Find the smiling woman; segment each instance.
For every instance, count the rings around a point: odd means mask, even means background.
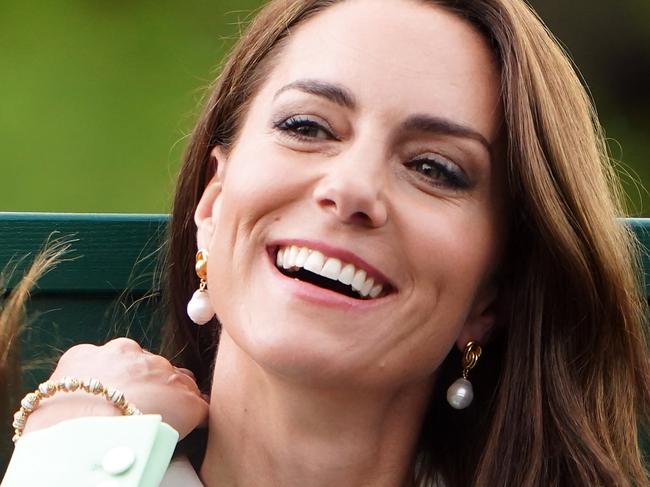
[[[644,307],[635,273],[636,250],[626,229],[616,221],[621,214],[602,137],[586,94],[562,50],[526,4],[519,0],[420,1],[376,0],[274,0],[261,10],[230,56],[194,132],[179,179],[169,237],[169,355],[180,361],[181,370],[123,338],[101,347],[79,346],[63,355],[52,378],[91,376],[120,389],[143,413],[159,413],[183,438],[208,415],[208,441],[198,473],[204,485],[469,486],[648,486],[637,442],[637,421],[648,422],[650,372],[642,324]],[[59,429],[45,428],[63,418],[107,414],[106,404],[92,396],[50,397],[49,386],[43,386],[44,408],[32,397],[18,415],[19,440],[6,485],[20,485],[22,461],[31,462],[40,444],[55,440]],[[163,485],[188,485],[197,478],[176,461],[167,473]],[[211,394],[208,407],[193,381]],[[63,471],[83,477],[88,474],[69,465]],[[168,462],[162,461],[152,475],[162,476]],[[201,329],[186,316],[187,309],[197,322],[209,322]]]
[[[251,103],[237,140],[229,149],[217,144],[210,155],[218,168],[195,210],[198,246],[217,256],[207,265],[213,304],[222,325],[221,352],[231,340],[260,366],[305,384],[365,390],[397,391],[408,384],[410,407],[422,408],[436,370],[455,342],[482,341],[493,322],[491,305],[496,293],[493,277],[506,236],[503,202],[503,162],[490,159],[490,153],[476,137],[495,143],[501,121],[498,72],[491,51],[474,28],[451,13],[424,5],[393,3],[394,13],[418,35],[385,36],[396,25],[392,14],[370,10],[367,3],[349,2],[327,10],[295,30]],[[374,298],[362,300],[331,290],[327,280],[344,262],[359,268],[358,285],[362,295],[377,294]],[[288,279],[274,268],[279,251],[289,266],[293,246],[307,249],[303,271]],[[397,413],[404,405],[390,393],[383,399],[372,393],[363,400]],[[221,382],[218,354],[213,390]],[[398,60],[389,70],[379,59]],[[346,396],[359,405],[363,401],[347,391]],[[324,39],[337,39],[322,48]],[[348,453],[361,459],[361,450]],[[303,406],[292,417],[310,409]],[[311,279],[315,273],[327,279]]]

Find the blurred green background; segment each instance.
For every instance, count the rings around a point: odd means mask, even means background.
[[[167,212],[174,181],[188,133],[193,124],[204,89],[217,74],[220,59],[259,0],[113,1],[68,0],[48,1],[1,0],[0,15],[0,211],[131,212]],[[612,156],[619,162],[629,196],[629,214],[650,216],[650,199],[641,185],[650,183],[650,29],[650,0],[620,0],[616,2],[539,0],[532,2],[575,59],[592,92],[611,143]]]

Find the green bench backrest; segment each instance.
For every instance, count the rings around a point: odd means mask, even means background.
[[[33,388],[51,373],[51,359],[56,356],[57,350],[64,350],[77,343],[101,343],[114,336],[128,335],[142,342],[144,346],[154,350],[160,334],[150,322],[149,318],[158,298],[159,284],[156,280],[156,265],[164,239],[168,216],[162,215],[0,213],[0,270],[11,266],[28,253],[28,258],[20,260],[8,283],[8,291],[17,284],[36,254],[48,238],[67,236],[74,240],[68,257],[73,260],[63,261],[42,278],[33,292],[28,308],[30,320],[21,337],[23,363],[27,364],[23,379],[24,388]]]
[[[138,340],[147,348],[154,350],[159,340],[159,330],[150,318],[158,299],[159,288],[156,276],[156,262],[164,243],[167,215],[0,213],[0,270],[27,254],[33,257],[52,233],[56,236],[73,235],[76,240],[70,257],[77,259],[61,263],[38,283],[28,307],[28,314],[34,318],[21,336],[22,360],[29,366],[24,370],[23,384],[26,390],[32,389],[49,375],[53,359],[59,351],[81,342],[102,343],[111,337],[128,335]],[[643,256],[646,296],[650,297],[650,219],[629,219],[625,222],[634,229],[646,249]],[[19,262],[7,287],[9,291],[19,280],[32,258],[27,258]],[[650,452],[650,443],[646,440],[646,452]]]

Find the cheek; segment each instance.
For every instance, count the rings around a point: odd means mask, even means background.
[[[432,375],[453,347],[467,319],[478,291],[493,262],[496,246],[494,226],[485,211],[468,211],[468,207],[445,205],[437,202],[427,201],[428,206],[417,211],[411,205],[408,212],[400,211],[398,240],[395,246],[401,254],[400,258],[411,271],[411,281],[406,287],[403,307],[383,317],[386,327],[378,327],[377,334],[370,340],[366,337],[367,355],[372,359],[380,358],[375,369],[382,381],[422,380]]]
[[[482,281],[496,258],[497,242],[496,227],[492,214],[485,205],[468,201],[467,204],[455,205],[433,200],[425,211],[409,212],[418,217],[410,219],[408,230],[404,231],[406,252],[410,257],[412,267],[419,271],[415,274],[422,282],[418,283],[422,288],[434,285],[438,292],[464,289],[469,292],[480,286]]]
[[[267,230],[278,220],[285,218],[286,209],[304,192],[304,185],[299,174],[287,167],[283,160],[263,137],[256,143],[249,143],[231,153],[228,159],[220,195],[215,200],[212,211],[214,231],[210,245],[209,276],[209,287],[214,308],[223,322],[230,322],[227,315],[242,320],[242,313],[248,315],[250,304],[247,300],[251,285],[255,282],[255,266],[259,264],[260,258],[265,258],[264,243],[268,237]]]
[[[479,291],[484,284],[497,258],[499,241],[495,224],[490,213],[482,207],[470,205],[459,206],[445,205],[436,201],[437,211],[422,212],[423,218],[412,219],[407,230],[401,232],[404,237],[405,258],[409,260],[411,268],[415,270],[413,288],[416,313],[422,322],[427,322],[425,334],[432,340],[454,341],[465,323]]]
[[[298,167],[271,139],[271,135],[260,136],[258,143],[247,143],[245,147],[235,151],[229,161],[223,185],[224,207],[224,213],[232,217],[236,216],[245,221],[258,218],[273,211],[289,200],[298,196],[302,190]],[[253,135],[248,137],[254,139]]]

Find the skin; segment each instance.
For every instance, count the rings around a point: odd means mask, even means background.
[[[117,338],[101,346],[82,344],[70,348],[61,357],[50,379],[59,380],[67,376],[85,379],[92,377],[100,379],[105,386],[115,388],[124,392],[128,400],[134,404],[144,413],[161,414],[164,421],[174,427],[182,438],[206,420],[208,412],[208,403],[199,390],[191,370],[175,367],[163,357],[144,350],[135,341],[125,338]],[[120,411],[103,398],[82,392],[59,393],[43,401],[30,416],[24,430],[23,435],[44,428],[63,420],[82,416],[120,416]]]
[[[427,400],[440,363],[454,345],[462,349],[468,340],[483,341],[492,326],[498,290],[493,278],[505,240],[503,169],[498,150],[501,113],[498,70],[486,42],[471,25],[438,7],[402,0],[383,0],[379,10],[375,0],[354,0],[333,6],[295,29],[250,108],[236,144],[228,151],[215,147],[216,173],[206,188],[195,215],[198,248],[209,248],[208,285],[212,303],[223,326],[209,408],[209,441],[200,474],[205,486],[264,485],[301,486],[398,486],[406,483]],[[394,291],[378,300],[362,301],[338,297],[277,273],[269,254],[276,244],[301,239],[353,253],[381,272],[390,282]],[[125,383],[107,364],[135,362],[147,353],[130,348],[120,358],[107,352],[108,345],[95,350],[94,366],[105,383],[116,383],[143,412],[158,412],[184,435],[205,417],[206,403],[184,380],[168,381],[170,374],[188,374],[160,361],[154,364],[156,395],[141,393],[146,379]],[[79,376],[91,360],[65,354],[55,374]],[[355,102],[345,107],[328,96],[334,85]],[[191,416],[194,422],[180,422],[178,416]],[[181,405],[174,399],[181,394],[188,400]],[[420,123],[403,124],[417,116]],[[43,414],[37,428],[48,422]]]

